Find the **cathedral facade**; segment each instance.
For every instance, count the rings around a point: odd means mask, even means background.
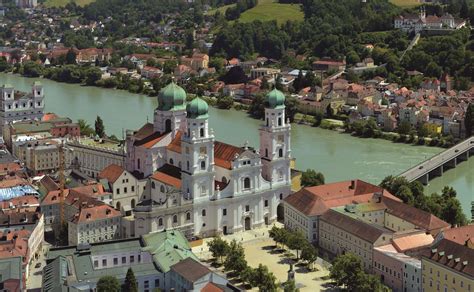
[[[137,131],[127,133],[126,144],[127,148],[126,169],[138,176],[149,179],[142,201],[134,209],[133,227],[135,236],[166,229],[181,229],[188,237],[195,236],[207,237],[217,234],[227,234],[250,229],[276,221],[280,202],[290,193],[291,182],[290,165],[291,156],[290,139],[291,126],[285,117],[285,97],[282,92],[275,89],[266,96],[265,120],[260,129],[260,144],[258,150],[247,145],[240,147],[218,141],[209,125],[208,118],[208,104],[198,97],[186,104],[186,92],[174,82],[159,91],[158,106],[155,111],[153,124],[147,123]]]

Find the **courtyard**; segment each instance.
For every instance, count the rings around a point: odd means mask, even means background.
[[[296,263],[296,256],[292,251],[275,248],[275,242],[268,236],[268,231],[272,226],[260,228],[234,234],[222,236],[223,239],[229,242],[234,239],[238,242],[242,243],[245,253],[245,257],[250,267],[255,268],[260,264],[266,265],[270,271],[274,274],[278,282],[283,283],[287,281],[290,264],[293,264],[293,269],[295,272],[295,280],[296,286],[301,292],[308,291],[336,291],[331,284],[329,277],[329,266],[331,265],[320,258],[313,264],[313,269],[309,270],[304,264]],[[202,245],[193,247],[193,252],[204,262],[210,265],[212,257],[211,253],[208,251],[207,244],[213,238],[203,239]],[[239,286],[239,281],[234,279],[230,279],[231,283]],[[224,273],[222,266],[216,269],[219,272]],[[256,287],[250,291],[259,291]]]

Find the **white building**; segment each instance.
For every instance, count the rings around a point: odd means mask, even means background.
[[[453,30],[462,28],[466,26],[466,21],[462,19],[455,19],[450,13],[446,13],[440,17],[433,15],[426,16],[426,12],[424,7],[421,7],[419,15],[414,14],[402,16],[402,14],[394,19],[394,29],[400,29],[406,32],[413,32],[418,33],[424,30]]]
[[[160,177],[164,192],[152,191],[144,195],[144,202],[148,202],[148,210],[140,209],[141,214],[135,216],[136,226],[137,235],[166,227],[159,224],[165,213],[174,213],[177,217],[176,229],[183,224],[194,223],[194,235],[209,236],[218,233],[226,234],[249,229],[265,224],[269,224],[277,218],[277,206],[290,192],[291,181],[290,168],[291,151],[290,146],[290,125],[285,116],[285,96],[279,90],[274,90],[267,95],[266,100],[268,105],[265,111],[265,123],[260,129],[260,151],[247,146],[239,147],[216,141],[213,130],[208,127],[208,104],[198,97],[185,106],[186,92],[180,87],[172,82],[160,92],[158,99],[158,107],[155,112],[153,125],[147,124],[135,133],[127,133],[127,148],[126,169],[131,172],[139,173],[145,177],[151,176],[151,190],[155,177]],[[169,194],[169,188],[175,188],[180,192]],[[172,201],[171,205],[162,206],[169,197]],[[144,212],[148,212],[153,216],[146,216]],[[192,208],[192,214],[187,214]]]
[[[4,126],[12,122],[24,120],[41,120],[43,116],[44,104],[44,96],[43,87],[40,82],[37,81],[33,83],[31,94],[15,91],[13,86],[6,84],[0,87],[0,126],[3,132]]]

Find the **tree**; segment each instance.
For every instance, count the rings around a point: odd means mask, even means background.
[[[294,121],[294,117],[298,111],[298,102],[296,98],[290,96],[285,99],[285,116],[292,122]]]
[[[80,130],[81,135],[89,136],[93,134],[94,134],[94,130],[91,127],[85,120],[81,119],[79,119],[78,122]]]
[[[399,198],[405,203],[410,204],[408,205],[413,205],[414,201],[413,193],[412,192],[408,185],[402,185],[397,191],[394,195],[395,195]]]
[[[406,121],[402,121],[399,125],[397,131],[398,129],[398,133],[402,135],[406,135],[409,134],[412,129],[410,122]]]
[[[68,50],[68,51],[66,55],[66,64],[76,64],[76,54],[74,50],[72,49]]]
[[[247,266],[247,261],[246,263],[245,257],[244,250],[241,244],[236,242],[235,238],[234,240],[232,240],[229,246],[228,252],[224,263],[224,267],[226,271],[230,271],[235,273],[239,276],[244,270]]]
[[[325,179],[323,174],[312,169],[307,169],[307,170],[303,172],[301,179],[301,184],[303,187],[316,186],[322,185],[325,183]]]
[[[368,291],[380,292],[385,291],[392,291],[389,289],[381,283],[380,279],[378,276],[364,273],[361,277],[361,280],[356,290],[357,291],[363,292]]]
[[[252,282],[252,286],[254,286],[258,287],[260,291],[277,291],[278,285],[277,287],[276,278],[273,273],[269,271],[267,266],[260,264],[257,268],[253,270]]]
[[[228,253],[229,249],[229,245],[226,241],[219,237],[215,237],[213,240],[207,243],[209,250],[214,258],[219,261],[222,262],[222,258]]]
[[[105,128],[103,122],[103,120],[99,117],[101,116],[97,116],[95,123],[95,131],[96,135],[97,135],[101,138],[103,138],[105,135]]]
[[[318,256],[317,251],[314,246],[313,247],[310,243],[306,243],[303,247],[301,253],[301,258],[307,262],[308,266],[308,268],[312,268],[311,267],[314,262],[316,262]]]
[[[99,81],[102,77],[102,72],[99,68],[95,67],[91,67],[85,72],[86,76],[85,83],[90,86],[95,85],[97,81]]]
[[[133,272],[132,268],[130,267],[127,271],[127,272],[124,285],[124,291],[133,292],[138,292],[138,286],[137,281]]]
[[[223,96],[217,99],[217,104],[218,108],[223,109],[231,109],[234,103],[234,101],[232,97],[228,96]]]
[[[474,135],[474,103],[469,103],[469,104],[466,111],[465,117],[465,121],[466,137],[470,137]]]
[[[120,292],[121,290],[120,283],[117,278],[116,278],[112,276],[102,276],[97,283],[97,291],[100,292]]]
[[[288,237],[287,240],[287,245],[289,249],[296,250],[297,259],[299,259],[299,251],[303,249],[303,248],[307,243],[307,241],[304,235],[301,231],[297,230],[290,232]]]
[[[349,291],[355,291],[359,285],[361,281],[364,276],[364,273],[361,259],[355,255],[351,253],[346,253],[337,257],[330,268],[330,278],[335,281],[338,286],[344,286]]]
[[[227,84],[235,84],[246,83],[247,81],[247,76],[241,66],[235,66],[231,68],[230,68],[228,72],[223,76],[219,79],[222,81]]]
[[[296,289],[296,284],[294,280],[289,280],[283,284],[283,291],[286,292],[298,292],[300,291],[297,287]]]

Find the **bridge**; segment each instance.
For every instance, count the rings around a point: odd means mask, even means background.
[[[469,156],[474,155],[474,137],[465,140],[448,149],[404,172],[399,175],[404,177],[410,182],[418,180],[426,186],[430,180],[436,177],[443,175],[444,171],[456,167],[458,163],[468,160]]]

